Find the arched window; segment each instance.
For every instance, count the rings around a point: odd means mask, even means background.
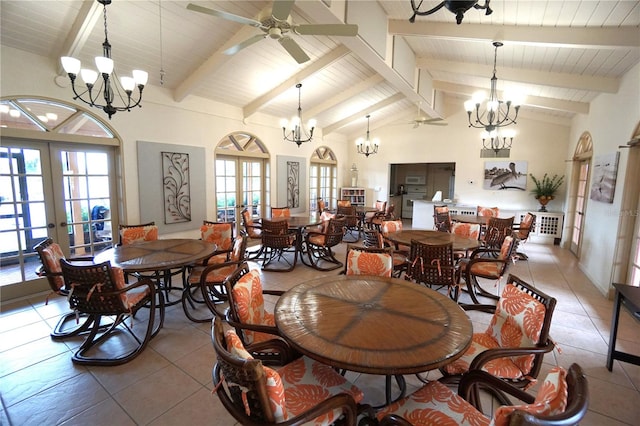
[[[253,217],[260,217],[270,203],[270,181],[269,154],[265,144],[255,136],[245,132],[233,132],[224,137],[218,144],[215,150],[215,166],[214,170],[216,191],[216,216],[218,221],[229,221],[236,220],[236,226],[240,226],[239,214],[241,209],[245,207],[249,208]]]
[[[325,201],[328,208],[332,209],[336,209],[337,191],[337,159],[335,153],[329,148],[325,146],[320,146],[314,150],[310,160],[309,187],[310,213],[317,210],[317,201],[319,197]]]

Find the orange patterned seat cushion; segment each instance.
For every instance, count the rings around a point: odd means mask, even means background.
[[[480,224],[474,224],[458,222],[454,222],[456,223],[452,223],[451,233],[467,238],[475,239],[479,238],[481,228]]]
[[[269,403],[274,414],[276,422],[283,422],[313,408],[320,402],[340,393],[349,393],[357,403],[361,402],[364,396],[362,391],[330,367],[303,356],[290,363],[276,369],[264,366]],[[229,352],[234,356],[244,359],[254,359],[247,351],[233,329],[225,331],[225,338]],[[329,425],[335,422],[340,416],[340,410],[337,409],[316,418],[312,425]]]
[[[279,218],[288,218],[291,216],[289,208],[272,208],[271,213],[272,219]]]
[[[264,300],[259,271],[254,269],[250,271],[239,279],[232,291],[233,301],[237,310],[240,322],[247,324],[264,325],[275,327],[275,319],[273,314],[264,310]],[[250,330],[243,330],[246,342],[250,344],[267,340],[274,339],[273,335],[257,332]]]
[[[544,322],[546,311],[545,306],[528,294],[511,284],[507,284],[496,306],[496,310],[488,327],[484,333],[474,333],[471,345],[462,357],[444,367],[444,371],[449,374],[462,374],[467,371],[473,359],[481,352],[489,348],[526,347],[534,346],[538,343]],[[534,354],[494,359],[483,365],[482,369],[497,377],[515,379],[520,379],[527,375],[531,369],[534,358]]]
[[[487,426],[485,425],[508,426],[509,416],[514,410],[521,410],[537,415],[549,416],[562,413],[566,409],[567,401],[567,394],[566,371],[561,367],[554,367],[549,373],[536,395],[534,403],[512,406],[501,406],[495,410],[494,417],[490,419],[442,383],[435,381],[430,382],[409,396],[388,406],[377,413],[378,419],[382,419],[385,415],[394,414],[401,416],[415,426],[458,425]]]
[[[206,279],[206,283],[222,283],[238,266],[234,264],[232,265],[224,266],[213,270],[208,273]],[[187,281],[191,284],[197,284],[200,282],[202,274],[205,268],[204,266],[197,266],[192,269]]]
[[[357,250],[350,250],[347,257],[346,275],[373,275],[387,277],[391,277],[393,270],[393,257],[386,253],[373,253]]]
[[[416,426],[433,426],[438,425],[447,426],[462,425],[485,426],[490,425],[490,420],[460,396],[454,393],[445,385],[437,381],[432,381],[407,397],[391,404],[377,413],[378,419],[382,419],[387,414],[398,414]]]
[[[200,229],[202,240],[211,243],[216,244],[218,250],[223,251],[231,249],[233,241],[232,238],[232,223],[220,223],[218,224],[203,224]]]
[[[61,248],[57,243],[53,243],[48,246],[42,250],[43,262],[46,262],[47,268],[53,273],[57,274],[61,274],[62,270],[60,264],[60,260],[65,258]],[[52,280],[57,290],[61,290],[64,286],[64,278],[60,275],[49,276],[49,279]]]
[[[477,209],[477,214],[478,216],[489,217],[498,217],[499,215],[499,208],[497,207],[486,207],[478,206]]]
[[[158,227],[155,225],[149,225],[145,226],[135,227],[130,227],[124,228],[120,230],[120,235],[122,244],[125,245],[137,243],[147,241],[154,241],[158,239]]]
[[[120,294],[120,297],[126,309],[129,309],[136,305],[150,294],[150,288],[147,286],[140,286],[142,287],[137,287]],[[129,285],[125,282],[124,271],[118,267],[112,267],[113,274],[115,279],[115,285],[116,289],[124,289]]]
[[[561,367],[555,367],[551,369],[537,393],[534,403],[525,405],[507,406],[502,406],[498,408],[494,414],[493,423],[497,426],[508,426],[508,417],[514,410],[522,410],[536,415],[549,416],[560,414],[565,411],[568,397],[568,392],[566,378],[567,371]]]

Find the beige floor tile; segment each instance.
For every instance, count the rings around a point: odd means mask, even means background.
[[[614,384],[592,377],[588,378],[590,397],[590,401],[589,410],[599,414],[607,416],[630,425],[637,424],[640,417],[640,394],[637,392],[621,392]]]
[[[120,405],[111,398],[109,398],[93,406],[73,417],[61,423],[61,425],[68,426],[84,426],[90,423],[93,426],[122,426],[137,425],[133,420]]]
[[[189,419],[187,424],[198,425],[214,424],[217,426],[232,426],[237,423],[222,405],[217,395],[213,394],[208,389],[201,389],[196,392],[163,414],[152,421],[149,425],[156,426],[171,426],[185,424],[185,419]]]
[[[47,336],[26,344],[14,347],[1,353],[2,362],[0,362],[0,377],[10,374],[24,368],[60,354],[65,353],[71,358],[71,354],[65,344],[57,342],[54,342]]]

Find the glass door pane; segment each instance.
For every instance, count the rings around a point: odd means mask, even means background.
[[[52,159],[58,159],[60,164],[54,164],[54,170],[59,171],[60,176],[54,181],[61,185],[62,202],[64,206],[63,221],[66,225],[59,228],[59,240],[68,240],[70,252],[72,256],[90,255],[112,245],[112,217],[111,213],[112,181],[114,173],[110,173],[113,163],[108,152],[104,150],[73,150],[56,148]]]
[[[46,289],[47,283],[39,279],[35,273],[40,264],[39,258],[32,247],[48,236],[49,228],[55,227],[53,223],[49,224],[46,218],[54,216],[51,187],[49,179],[49,162],[42,160],[48,158],[48,150],[46,144],[28,143],[23,142],[12,144],[11,141],[3,140],[3,145],[0,149],[0,262],[1,266],[0,285],[5,299],[19,296],[15,292],[20,290],[10,287],[38,279],[34,292]]]
[[[262,188],[263,176],[262,167],[263,161],[259,160],[241,159],[242,165],[242,193],[239,194],[242,201],[242,208],[251,206],[250,209],[252,217],[257,218],[261,216],[263,211],[263,186]]]
[[[232,158],[224,158],[218,157],[216,160],[216,198],[217,202],[216,209],[217,221],[222,221],[226,222],[235,220],[237,189],[237,160]]]
[[[582,161],[580,165],[578,183],[578,187],[576,195],[576,201],[571,240],[570,249],[573,254],[579,257],[579,251],[581,239],[587,190],[588,190],[587,186],[589,174],[589,166],[588,161]]]

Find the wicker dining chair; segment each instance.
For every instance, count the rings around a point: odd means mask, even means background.
[[[442,288],[447,288],[447,293],[453,300],[457,301],[459,296],[458,283],[458,275],[456,266],[454,262],[453,248],[452,243],[442,244],[426,244],[416,240],[411,240],[411,249],[407,269],[405,273],[405,280],[410,281],[427,286],[431,288],[436,287],[436,291]]]
[[[379,231],[383,221],[390,221],[396,219],[395,214],[395,204],[391,203],[387,205],[385,212],[376,212],[371,219],[369,225],[368,223],[368,228],[375,229]]]
[[[143,224],[119,224],[119,245],[135,244],[136,243],[146,241],[154,241],[158,239],[158,228],[155,224],[155,221]]]
[[[289,232],[288,222],[285,220],[280,220],[274,221],[266,219],[262,219],[261,226],[262,247],[263,253],[262,269],[277,272],[287,272],[293,270],[297,264],[298,252],[298,243],[296,234]],[[287,255],[293,253],[293,261],[289,260]],[[280,266],[275,265],[280,264]]]
[[[458,263],[459,273],[460,278],[464,279],[468,293],[474,303],[479,304],[477,294],[486,297],[497,300],[499,297],[483,288],[479,283],[478,278],[493,280],[498,284],[506,273],[509,267],[514,260],[513,256],[516,240],[511,236],[507,236],[503,241],[502,245],[499,250],[495,249],[480,248],[476,249],[471,253],[470,257],[461,259]]]
[[[381,232],[375,229],[363,229],[364,236],[363,241],[363,246],[367,248],[389,248],[393,249],[393,247],[385,245]],[[392,250],[393,262],[393,271],[392,276],[397,278],[401,277],[402,273],[406,270],[408,263],[408,257],[405,253]]]
[[[458,222],[453,222],[451,228],[451,233],[459,236],[471,239],[478,240],[481,234],[481,225],[477,224]],[[469,249],[464,251],[454,251],[454,258],[457,260],[469,256]]]
[[[511,235],[513,230],[514,216],[507,218],[490,217],[487,222],[486,228],[483,235],[482,234],[480,240],[483,247],[491,249],[500,249],[505,237]]]
[[[373,211],[364,213],[364,225],[371,228],[373,219],[377,216],[384,216],[387,209],[387,201],[376,200],[376,201],[373,207],[377,210]]]
[[[343,240],[346,242],[357,242],[361,237],[361,226],[360,218],[357,213],[356,206],[338,206],[337,211],[337,215],[343,216],[345,220],[345,234]],[[347,238],[347,233],[351,237]]]
[[[158,333],[164,322],[164,298],[162,292],[156,291],[154,282],[147,278],[140,278],[136,283],[126,284],[122,269],[111,266],[109,262],[89,265],[73,264],[63,259],[60,262],[65,284],[69,290],[69,303],[71,308],[80,314],[88,315],[91,327],[84,341],[71,358],[76,364],[109,366],[122,364],[131,361],[143,351],[151,339]],[[104,317],[110,319],[111,325],[104,331],[102,327]],[[136,315],[141,308],[145,308],[145,315]]]
[[[335,423],[352,426],[356,424],[359,408],[357,404],[363,399],[362,391],[329,366],[322,364],[307,357],[285,357],[283,366],[272,368],[264,366],[262,361],[253,357],[250,352],[261,350],[260,344],[245,347],[233,329],[225,329],[223,321],[216,317],[212,329],[212,339],[216,357],[216,363],[213,369],[213,381],[214,389],[223,405],[239,424],[268,425],[299,425],[306,424],[327,425]]]
[[[324,271],[334,270],[342,267],[343,263],[336,258],[333,248],[339,245],[343,240],[346,221],[344,217],[338,215],[325,222],[322,230],[308,231],[305,235],[304,247],[309,263],[308,265],[317,270]]]
[[[358,246],[347,244],[344,269],[342,273],[346,275],[369,275],[376,276],[391,277],[394,271],[393,258],[393,249],[389,247],[383,248]]]
[[[210,322],[213,316],[209,314],[215,313],[215,305],[222,303],[228,300],[228,295],[224,283],[225,279],[243,263],[246,259],[246,254],[247,236],[240,235],[235,238],[232,250],[227,261],[220,263],[212,263],[205,259],[198,265],[194,266],[190,271],[187,281],[187,287],[184,289],[181,301],[185,316],[194,322]],[[206,314],[203,314],[199,308],[205,306],[208,308]]]
[[[527,241],[531,232],[535,229],[535,225],[536,215],[529,212],[528,211],[519,224],[513,226],[514,235],[518,241],[518,247],[523,244]],[[517,251],[516,254],[520,260],[528,260],[528,256],[524,253]]]
[[[59,260],[66,259],[59,244],[55,243],[52,238],[46,238],[32,248],[37,252],[40,258],[41,264],[36,271],[37,276],[46,278],[51,289],[51,293],[46,298],[45,304],[47,304],[51,295],[56,294],[61,296],[68,297],[70,289],[66,288]],[[90,318],[86,315],[78,316],[76,312],[69,312],[62,315],[53,329],[50,334],[53,339],[60,339],[77,335],[87,330],[91,325]],[[93,256],[87,256],[83,257],[75,257],[68,260],[73,262],[77,261],[88,262],[93,262]]]
[[[252,215],[249,209],[245,207],[241,212],[241,221],[243,230],[241,232],[245,234],[248,237],[247,244],[249,246],[250,241],[259,242],[260,246],[259,250],[254,250],[246,254],[248,259],[256,259],[263,255],[262,240],[262,231],[260,223],[253,220]]]
[[[535,383],[542,367],[544,354],[551,352],[555,346],[550,337],[550,330],[552,318],[556,304],[556,299],[537,289],[515,275],[509,275],[506,285],[496,305],[461,305],[467,311],[475,310],[494,314],[485,331],[473,334],[471,345],[462,357],[440,368],[443,376],[440,380],[446,383],[456,383],[468,372],[474,370],[482,370],[502,379],[519,388],[526,389]],[[502,404],[508,404],[507,400],[502,400]]]
[[[589,395],[587,379],[581,367],[574,363],[566,370],[562,367],[555,367],[550,370],[537,393],[533,395],[515,387],[483,371],[473,371],[463,378],[456,394],[448,387],[438,381],[432,381],[408,396],[379,411],[377,415],[380,426],[423,426],[437,424],[467,424],[479,426],[497,425],[526,426],[571,426],[578,425],[588,411]],[[478,391],[487,389],[511,396],[509,402],[495,409],[491,417],[484,414],[480,400]],[[512,399],[523,401],[515,406]]]
[[[446,205],[433,205],[434,211],[434,225],[436,230],[443,232],[451,232],[452,222],[448,206]]]

